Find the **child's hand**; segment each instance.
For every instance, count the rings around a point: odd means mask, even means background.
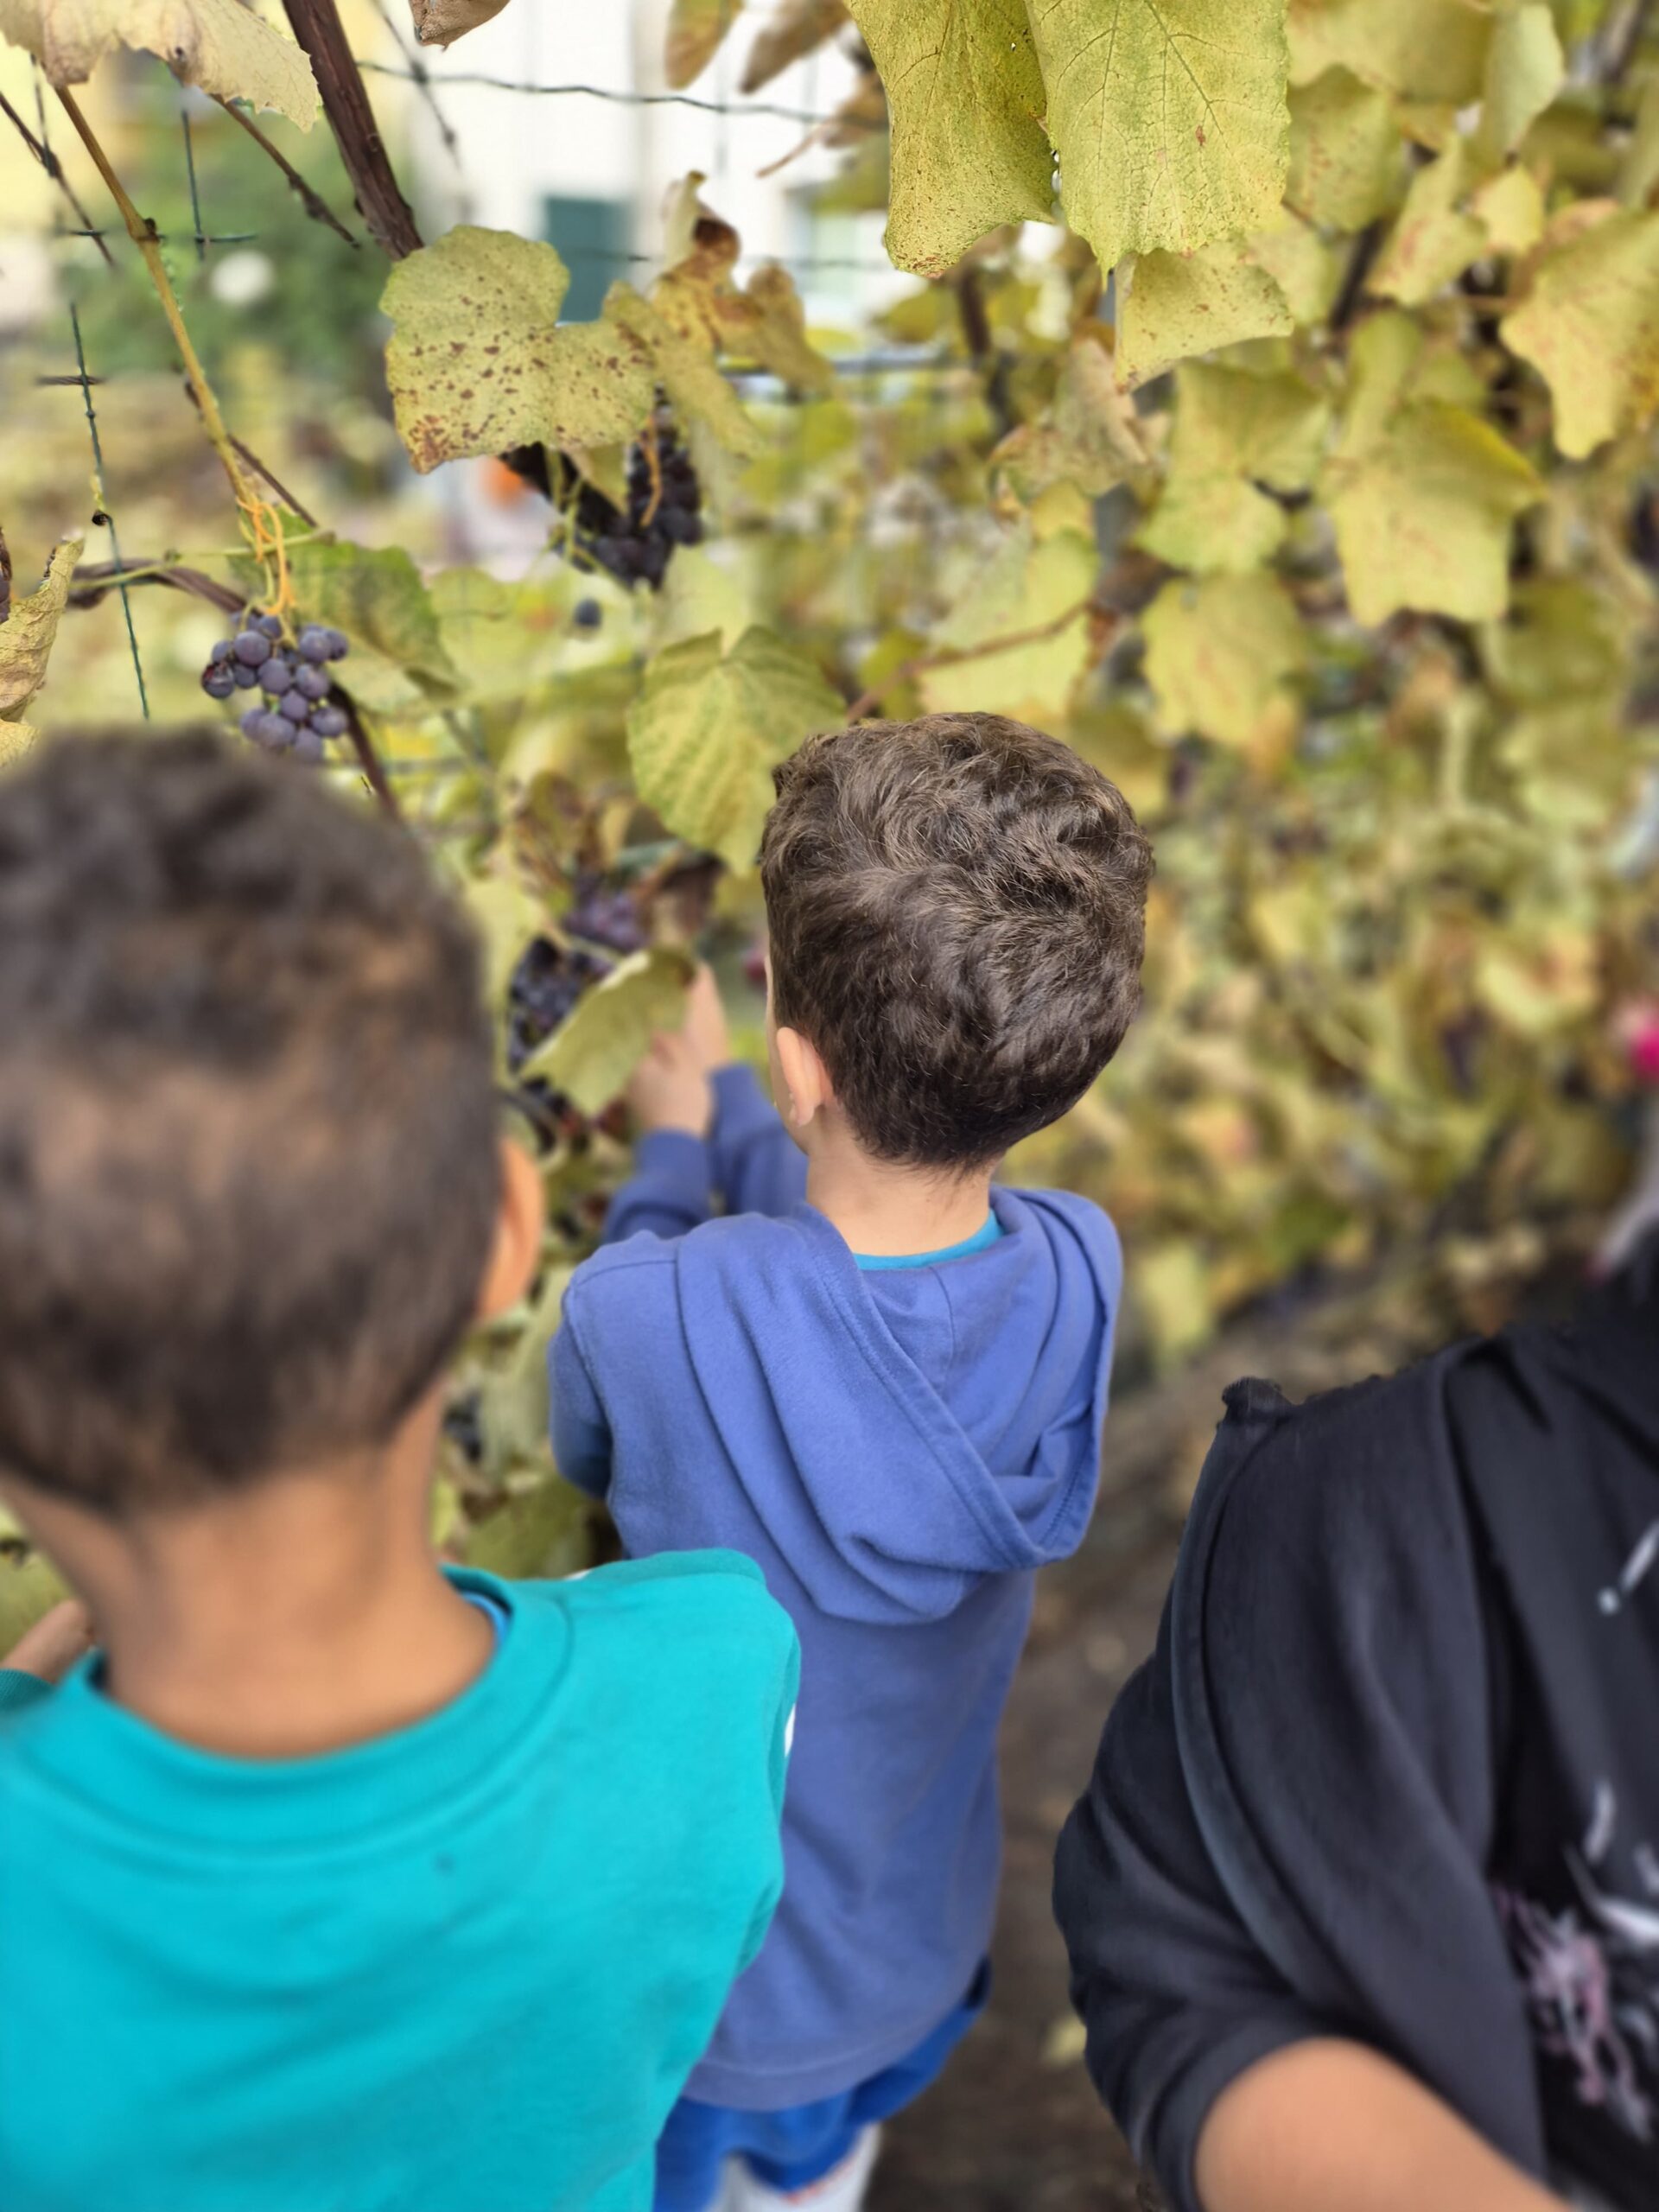
[[[67,1599],[57,1604],[29,1630],[0,1662],[4,1669],[31,1674],[50,1683],[57,1683],[93,1645],[92,1621],[85,1605],[77,1599]]]
[[[708,1135],[713,1122],[713,1096],[708,1073],[689,1027],[677,1033],[658,1033],[628,1084],[625,1096],[637,1134],[677,1130],[702,1139]]]
[[[694,1049],[704,1073],[710,1074],[730,1064],[732,1053],[726,1014],[714,975],[707,963],[699,963],[688,990],[684,1033]]]

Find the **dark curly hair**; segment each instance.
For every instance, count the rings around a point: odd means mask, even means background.
[[[106,1511],[198,1496],[383,1440],[435,1379],[471,1319],[499,1199],[492,1052],[473,937],[407,837],[306,774],[201,733],[154,739],[62,738],[0,780],[0,1471]]]
[[[1120,791],[1061,742],[1023,724],[987,713],[863,724],[813,737],[779,770],[761,851],[776,1020],[801,1032],[821,1053],[855,1135],[874,1154],[893,1161],[963,1171],[986,1164],[1071,1108],[1114,1054],[1138,1007],[1151,849]]]

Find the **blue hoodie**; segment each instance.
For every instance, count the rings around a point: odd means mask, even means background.
[[[998,1721],[1028,1625],[1035,1567],[1075,1548],[1091,1513],[1122,1267],[1116,1232],[1096,1207],[1066,1193],[995,1192],[1000,1239],[948,1263],[863,1272],[836,1229],[804,1199],[801,1160],[751,1077],[734,1069],[716,1078],[717,1120],[709,1143],[676,1133],[644,1141],[636,1179],[613,1205],[612,1243],[575,1273],[552,1353],[554,1443],[563,1472],[607,1499],[630,1554],[722,1545],[753,1558],[796,1624],[803,1649],[802,1690],[785,1820],[785,1897],[760,1958],[740,1981],[688,2095],[712,2104],[770,2111],[843,2092],[906,2054],[961,2001],[991,1936],[1000,1855],[995,1752]],[[709,1218],[715,1187],[731,1205],[766,1209]]]

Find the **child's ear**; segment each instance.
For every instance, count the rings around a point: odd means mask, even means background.
[[[500,1145],[501,1192],[493,1243],[480,1288],[477,1319],[485,1321],[509,1310],[527,1294],[539,1262],[545,1219],[545,1199],[540,1172],[528,1154],[518,1145],[505,1139]]]
[[[789,1120],[798,1130],[806,1128],[820,1110],[833,1100],[834,1090],[827,1070],[817,1051],[800,1032],[780,1027],[774,1034],[777,1056],[789,1103]]]

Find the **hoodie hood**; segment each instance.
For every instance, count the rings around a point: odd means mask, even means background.
[[[864,1273],[826,1217],[804,1203],[778,1220],[711,1223],[676,1248],[680,1313],[698,1390],[751,1507],[818,1609],[835,1618],[886,1624],[942,1618],[987,1576],[1034,1568],[1073,1549],[1093,1508],[1122,1265],[1116,1232],[1096,1208],[1065,1193],[993,1193],[1001,1238],[965,1258],[912,1269]]]

